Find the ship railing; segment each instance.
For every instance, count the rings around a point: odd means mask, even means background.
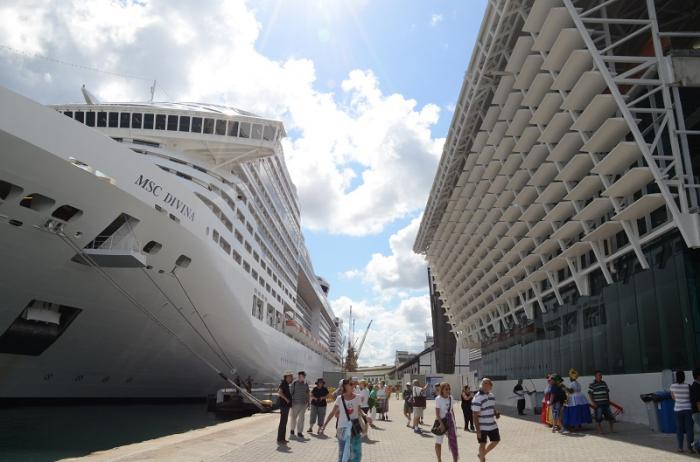
[[[125,250],[137,252],[140,250],[140,246],[135,237],[120,235],[109,235],[107,236],[98,236],[85,246],[84,249],[97,250]]]

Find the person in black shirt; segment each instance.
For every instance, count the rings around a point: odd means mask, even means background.
[[[566,403],[567,399],[566,393],[562,385],[563,380],[560,375],[553,376],[553,383],[550,394],[550,404],[552,407],[552,416],[553,422],[552,433],[563,430],[562,423],[563,412],[564,404]]]
[[[329,394],[329,390],[325,386],[325,381],[320,377],[316,382],[316,386],[311,391],[312,398],[310,402],[310,426],[307,433],[313,433],[313,425],[316,420],[319,430],[322,428],[325,417],[327,405],[327,398]]]
[[[292,396],[289,386],[293,379],[293,373],[289,371],[284,373],[283,379],[278,388],[278,401],[280,412],[280,420],[278,428],[277,443],[280,444],[287,444],[288,442],[285,438],[288,419],[291,403]]]
[[[525,392],[522,383],[523,383],[522,379],[519,379],[512,392],[517,396],[517,410],[519,415],[524,415],[525,405]]]

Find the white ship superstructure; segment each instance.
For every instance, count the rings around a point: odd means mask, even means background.
[[[216,369],[228,376],[252,377],[257,383],[275,382],[284,369],[305,370],[313,377],[339,366],[339,324],[327,302],[328,284],[315,275],[300,228],[300,212],[295,189],[287,171],[280,141],[285,134],[282,123],[228,107],[195,103],[71,104],[47,108],[0,88],[0,254],[3,262],[0,276],[0,397],[200,397],[225,384]]]

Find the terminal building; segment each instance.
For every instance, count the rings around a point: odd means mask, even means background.
[[[465,77],[414,249],[427,256],[431,277],[431,292],[460,345],[482,351],[478,373],[502,380],[543,377],[548,372],[566,373],[572,367],[589,376],[598,368],[611,375],[661,372],[665,369],[689,369],[700,364],[700,130],[700,2],[677,0],[490,0]]]

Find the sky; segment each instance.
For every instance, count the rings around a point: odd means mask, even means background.
[[[411,251],[485,8],[486,0],[202,0],[195,2],[184,0],[0,0],[0,84],[45,104],[81,102],[80,86],[84,84],[103,101],[147,101],[152,80],[157,80],[155,100],[205,102],[229,105],[283,121],[289,136],[282,141],[287,162],[301,205],[303,230],[316,272],[331,283],[330,302],[336,314],[347,322],[351,305],[359,336],[371,319],[373,322],[359,360],[360,365],[392,364],[396,349],[420,352],[431,325],[425,258]]]

